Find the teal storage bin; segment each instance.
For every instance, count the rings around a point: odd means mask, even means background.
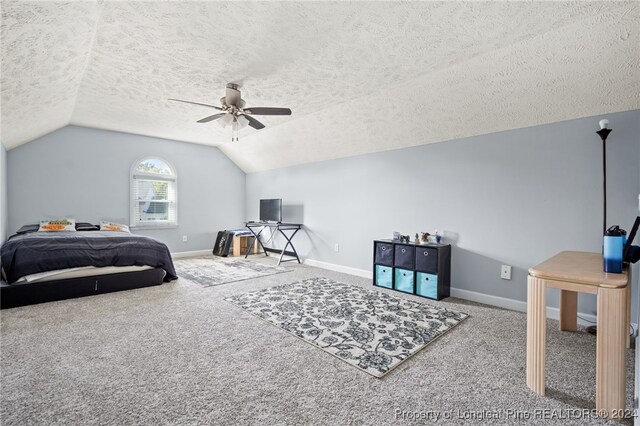
[[[392,287],[392,268],[387,266],[380,265],[376,265],[375,268],[376,271],[375,284],[377,286],[383,287],[391,289]]]
[[[437,275],[430,274],[421,272],[417,272],[417,285],[416,294],[437,300],[438,296],[438,285],[437,281],[438,279]]]
[[[414,271],[399,268],[395,268],[395,289],[403,292],[410,293],[414,293]]]

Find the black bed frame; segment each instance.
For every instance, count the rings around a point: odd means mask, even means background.
[[[158,285],[162,284],[166,272],[160,268],[139,271],[92,276],[51,281],[10,285],[4,282],[0,282],[0,309],[4,309],[27,305],[87,296]]]

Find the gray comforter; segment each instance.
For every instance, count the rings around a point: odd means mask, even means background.
[[[110,266],[149,266],[166,270],[165,281],[171,281],[177,278],[169,250],[164,243],[149,237],[122,232],[104,231],[77,231],[75,232],[36,232],[12,236],[2,247],[0,251],[2,266],[9,285],[24,276],[41,272],[87,266],[103,267]]]

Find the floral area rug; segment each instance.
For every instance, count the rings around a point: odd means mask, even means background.
[[[231,297],[225,299],[266,321],[281,328],[378,378],[383,376],[411,356],[467,318],[467,314],[404,299],[381,292],[369,290],[324,278],[313,278]]]
[[[282,267],[267,265],[244,259],[229,257],[228,258],[213,256],[177,259],[173,261],[178,276],[206,287],[214,286],[270,275],[286,272],[290,271]]]

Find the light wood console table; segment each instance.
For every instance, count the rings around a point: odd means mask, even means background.
[[[560,330],[573,331],[577,329],[577,292],[597,294],[596,405],[596,411],[606,410],[606,417],[615,417],[617,413],[624,412],[626,387],[625,351],[630,345],[629,329],[630,317],[630,272],[628,267],[622,274],[603,273],[603,262],[602,255],[595,253],[564,251],[529,269],[527,303],[527,339],[526,380],[527,386],[540,395],[545,395],[546,299],[546,288],[560,288]]]

